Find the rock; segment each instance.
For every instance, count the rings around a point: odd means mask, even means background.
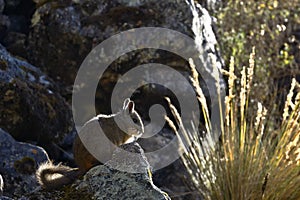
[[[5,185],[4,186],[4,195],[14,198],[19,197],[36,189],[38,184],[35,178],[35,172],[38,165],[48,160],[48,157],[46,153],[42,148],[29,144],[15,141],[8,133],[0,129],[0,172],[3,176]]]
[[[157,154],[150,154],[156,156],[150,156],[146,154],[148,160],[152,168],[157,169],[153,173],[153,182],[159,187],[168,193],[172,199],[178,199],[176,200],[182,199],[187,200],[191,199],[200,200],[199,193],[192,191],[194,190],[186,185],[190,182],[190,177],[181,160],[177,159],[169,165],[163,168],[159,168],[162,162],[165,162],[165,160],[169,159],[170,154],[161,154],[155,153]],[[157,134],[150,138],[141,138],[137,141],[142,147],[144,149],[145,153],[149,153],[154,152],[161,149],[165,147],[174,139],[175,135],[168,128],[164,128]]]
[[[0,0],[0,11],[3,10],[3,15],[0,15],[0,43],[5,45],[6,48],[11,52],[16,55],[23,55],[27,52],[25,49],[26,46],[23,40],[25,38],[20,39],[20,35],[26,35],[26,40],[31,24],[31,17],[35,10],[35,3],[31,0],[5,0],[7,1]],[[20,45],[18,46],[16,49],[16,45]],[[19,44],[24,44],[22,46]]]
[[[29,28],[30,19],[34,11],[35,3],[31,0],[5,0],[5,6],[3,12],[4,13],[9,16],[17,16],[22,18],[26,20],[24,21],[20,21],[14,25],[24,26],[27,23],[28,26],[27,29]],[[24,31],[24,30],[25,29],[21,30]],[[21,24],[22,23],[24,24]]]
[[[211,27],[210,17],[203,7],[199,6],[194,8],[185,1],[171,0],[158,2],[153,0],[134,1],[118,0],[115,1],[99,0],[93,2],[85,0],[75,0],[73,1],[59,1],[43,2],[37,9],[32,19],[33,27],[28,39],[28,48],[27,55],[23,55],[32,63],[40,67],[53,78],[69,86],[73,84],[79,67],[86,56],[95,46],[111,36],[115,34],[132,28],[145,27],[162,27],[175,30],[193,38],[195,34],[202,38],[201,43],[195,44],[206,53],[201,55],[204,62],[205,67],[211,68],[213,59],[217,60],[216,64],[220,69],[221,63],[218,53],[214,47],[217,43]],[[147,63],[161,63],[171,67],[183,74],[186,77],[190,74],[188,64],[186,60],[173,54],[160,50],[144,49],[131,52],[114,61],[103,75],[97,90],[96,101],[97,111],[103,113],[107,114],[111,112],[109,108],[110,102],[110,96],[119,76],[136,66]],[[154,90],[158,95],[173,95],[169,92],[165,92],[165,89],[156,87]],[[152,92],[152,87],[141,88],[138,94],[142,95]],[[200,18],[201,23],[200,27],[193,27],[193,19]],[[147,103],[144,99],[143,105],[138,106],[141,110],[146,104],[151,105],[152,102]],[[193,32],[199,28],[200,32]],[[206,54],[212,56],[211,60]],[[139,95],[136,98],[133,94],[133,98],[138,99]]]
[[[4,184],[3,179],[1,173],[0,175],[0,197],[2,195]]]
[[[86,55],[90,52],[94,45],[100,43],[105,39],[121,31],[136,27],[147,26],[152,26],[167,27],[175,29],[179,29],[185,33],[189,30],[189,35],[193,35],[184,23],[189,20],[191,25],[192,16],[190,12],[179,11],[183,14],[178,16],[178,11],[174,7],[188,9],[187,5],[178,1],[165,1],[158,4],[154,1],[142,1],[138,5],[124,1],[102,1],[98,0],[92,2],[85,0],[80,1],[68,1],[63,3],[58,1],[50,2],[44,4],[36,10],[33,19],[33,29],[30,34],[29,41],[30,55],[26,56],[32,63],[41,67],[55,79],[60,80],[68,85],[73,83],[76,76],[76,72]],[[146,61],[153,57],[155,52],[151,52],[153,56],[139,59],[130,65],[138,64],[142,60]],[[131,62],[135,54],[130,54],[125,61],[126,63]],[[64,73],[67,68],[69,73]],[[126,69],[123,64],[123,70]],[[116,66],[116,69],[121,68]]]
[[[84,35],[81,34],[82,25],[81,24],[81,14],[80,7],[73,5],[72,1],[58,2],[54,1],[52,2],[47,2],[37,9],[32,19],[33,27],[28,40],[30,52],[28,52],[28,55],[24,55],[30,62],[38,66],[53,78],[57,80],[61,81],[70,85],[74,82],[77,70],[80,64],[89,51],[92,49],[92,40]]]
[[[6,196],[0,196],[0,200],[13,200],[13,199]],[[19,200],[21,200],[20,198]],[[24,200],[24,199],[23,198],[23,200]]]
[[[10,21],[8,17],[9,16],[3,15],[0,14],[0,41],[6,36],[7,32],[9,29],[10,25]]]
[[[168,199],[168,195],[155,186],[152,180],[150,173],[150,166],[147,160],[141,147],[136,143],[134,144],[130,143],[122,146],[114,152],[112,160],[108,161],[105,165],[98,166],[91,169],[84,177],[83,181],[75,183],[75,188],[79,188],[81,190],[87,190],[91,194],[93,198],[98,199],[160,199]],[[131,155],[124,154],[122,150],[139,155],[136,157],[131,157]],[[135,171],[141,171],[141,173],[131,173]]]
[[[43,146],[52,151],[48,151],[52,154],[55,150],[50,146],[54,143],[58,144],[65,135],[71,132],[73,125],[71,110],[68,104],[58,93],[58,87],[54,82],[38,69],[25,61],[16,58],[9,54],[1,44],[0,47],[0,100],[0,127],[7,131],[16,139],[20,141],[33,141],[37,144]]]
[[[13,9],[17,7],[21,4],[21,0],[8,0],[10,1],[6,1],[6,5],[7,9]]]
[[[3,10],[4,10],[5,4],[4,0],[0,0],[0,14],[2,14]]]
[[[136,143],[130,143],[122,146],[114,152],[112,159],[103,165],[97,166],[91,169],[84,175],[83,180],[78,180],[70,187],[65,188],[64,190],[48,192],[44,191],[38,191],[26,196],[30,199],[37,197],[40,199],[56,199],[58,193],[60,198],[69,199],[136,199],[169,199],[168,195],[153,184],[150,172],[150,167],[140,146]],[[137,156],[134,158],[130,156],[124,156],[124,150],[127,152],[133,153]],[[130,173],[130,171],[134,171],[139,169],[143,173]],[[116,168],[123,170],[121,171],[117,170]]]
[[[23,33],[10,31],[11,32],[8,32],[2,40],[3,45],[9,47],[9,51],[14,52],[15,55],[25,55],[23,54],[27,51],[26,48],[27,35]]]

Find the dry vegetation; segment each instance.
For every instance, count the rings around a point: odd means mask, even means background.
[[[206,150],[200,147],[205,143],[212,138],[201,139],[197,130],[186,130],[178,113],[175,107],[170,103],[170,107],[176,119],[179,129],[173,128],[181,139],[183,155],[182,159],[191,176],[194,188],[206,199],[228,199],[232,200],[253,199],[299,199],[300,195],[300,159],[300,93],[294,94],[295,89],[300,87],[294,78],[289,92],[282,117],[282,121],[277,130],[265,129],[266,121],[268,110],[260,103],[258,103],[256,115],[248,115],[248,105],[251,89],[251,85],[253,77],[254,63],[254,51],[250,56],[248,69],[244,68],[241,72],[241,80],[240,85],[235,85],[234,62],[231,58],[229,74],[229,94],[226,98],[226,110],[224,118],[224,123],[221,129],[221,142],[220,142]],[[213,135],[211,125],[208,119],[206,122],[206,130],[207,136]],[[205,118],[209,119],[206,104],[203,107]],[[202,95],[201,88],[197,86],[196,90],[200,98]],[[234,93],[237,87],[241,88],[239,93]],[[196,73],[195,66],[191,63],[194,72]],[[175,127],[171,121],[167,119],[171,126]],[[194,73],[193,78],[198,77]]]
[[[235,68],[237,75],[242,69],[242,67],[247,65],[252,46],[256,46],[256,58],[255,79],[252,88],[254,95],[251,100],[263,102],[267,106],[274,103],[268,100],[273,97],[273,93],[277,88],[277,80],[293,74],[300,74],[299,65],[295,63],[294,57],[295,49],[299,45],[299,41],[295,38],[294,31],[300,29],[300,0],[275,0],[261,1],[251,0],[247,1],[233,0],[227,1],[222,1],[223,6],[215,14],[217,21],[217,33],[221,51],[227,67],[229,66],[230,58],[233,56],[235,60]]]
[[[227,68],[224,74],[228,80],[228,89],[225,104],[222,128],[220,141],[206,150],[202,148],[203,144],[209,144],[210,135],[214,135],[206,102],[198,82],[196,67],[190,62],[193,73],[191,79],[198,94],[198,99],[201,104],[205,120],[207,139],[199,138],[199,129],[186,130],[176,109],[169,101],[170,107],[176,120],[175,122],[166,119],[181,139],[183,155],[182,159],[191,176],[193,186],[204,199],[224,199],[232,200],[255,199],[300,199],[300,85],[294,78],[289,88],[283,88],[286,92],[286,102],[280,102],[283,109],[279,108],[274,86],[274,80],[285,75],[299,74],[299,64],[295,63],[290,46],[293,39],[290,36],[296,26],[300,24],[300,0],[282,1],[273,0],[261,2],[251,0],[249,1],[228,1],[217,15],[221,48]],[[175,128],[174,123],[178,123],[179,129]]]

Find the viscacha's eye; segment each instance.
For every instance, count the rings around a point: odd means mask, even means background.
[[[138,120],[135,118],[132,119],[134,123],[138,123]]]

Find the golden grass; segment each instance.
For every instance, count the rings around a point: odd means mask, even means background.
[[[294,94],[295,89],[299,88],[299,84],[293,80],[287,99],[284,110],[281,124],[273,127],[281,127],[276,129],[266,128],[268,111],[261,103],[257,102],[257,110],[255,116],[251,116],[249,106],[251,87],[255,63],[255,49],[253,48],[249,61],[249,66],[242,69],[240,85],[235,84],[236,77],[234,73],[234,59],[231,58],[229,70],[222,73],[228,76],[228,95],[225,99],[225,116],[221,116],[224,122],[221,127],[221,141],[214,146],[210,145],[214,135],[205,98],[199,84],[197,71],[191,59],[190,64],[192,71],[191,80],[197,93],[199,102],[201,103],[203,113],[205,120],[206,138],[200,138],[197,126],[192,130],[186,130],[176,109],[168,99],[170,107],[179,127],[177,130],[174,124],[170,119],[166,117],[167,120],[179,137],[181,142],[182,160],[186,167],[191,177],[193,185],[204,199],[210,199],[214,200],[221,199],[235,200],[252,199],[300,199],[300,152],[300,108],[299,104],[300,100],[300,93]],[[234,93],[239,90],[238,94]]]

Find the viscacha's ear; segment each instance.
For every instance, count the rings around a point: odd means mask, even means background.
[[[128,98],[126,98],[123,103],[123,110],[125,110],[127,108],[128,104],[131,100]]]
[[[133,103],[135,102],[132,101],[128,102],[128,109],[129,113],[133,113],[135,104]]]
[[[124,103],[123,110],[125,110],[129,113],[133,113],[134,109],[134,105],[135,106],[133,101],[132,101],[128,98],[129,99],[125,99]]]

